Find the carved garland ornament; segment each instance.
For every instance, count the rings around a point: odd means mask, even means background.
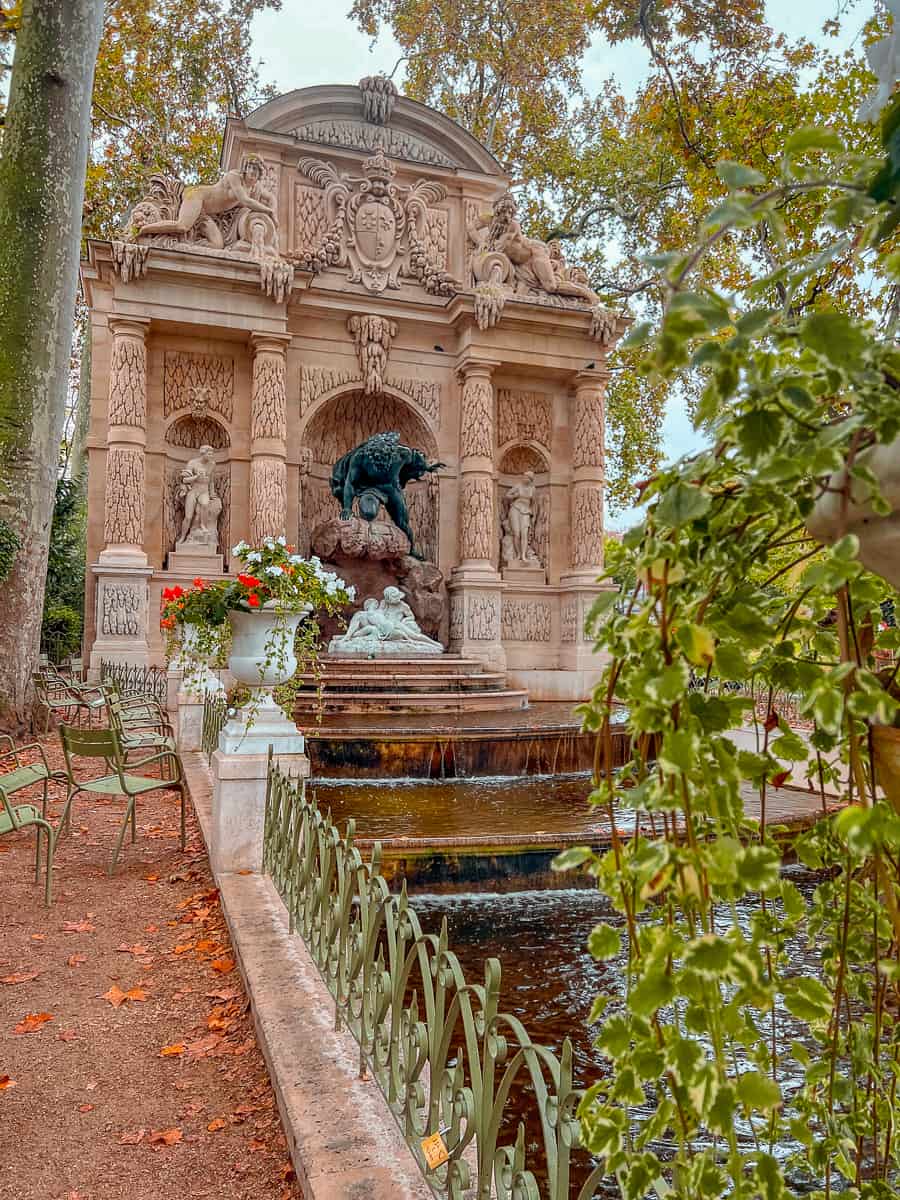
[[[142,602],[141,592],[133,585],[117,585],[105,583],[103,587],[101,633],[103,637],[137,637],[140,633],[140,617]]]
[[[346,369],[301,365],[300,374],[300,415],[302,416],[324,395],[345,386],[364,382],[358,371]],[[411,377],[387,376],[384,381],[386,386],[405,395],[423,410],[435,425],[439,425],[441,409],[441,384],[436,381]]]
[[[501,616],[501,630],[504,640],[535,642],[550,642],[552,634],[552,617],[550,605],[545,601],[503,598]]]
[[[353,314],[348,318],[347,327],[355,346],[360,365],[365,395],[373,395],[382,392],[386,367],[392,341],[398,332],[396,323],[381,316]]]
[[[466,631],[468,639],[482,641],[497,641],[500,637],[500,601],[497,595],[484,593],[470,592],[467,596]]]
[[[573,643],[577,641],[578,621],[578,601],[574,597],[563,601],[560,612],[560,640],[564,643]]]
[[[371,152],[382,151],[394,158],[436,166],[451,167],[456,165],[448,156],[423,139],[403,131],[380,127],[362,121],[350,119],[320,119],[305,123],[293,129],[290,134],[299,141],[342,147]]]

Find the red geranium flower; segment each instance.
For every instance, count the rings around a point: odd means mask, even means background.
[[[261,581],[257,578],[251,575],[245,574],[239,574],[237,578],[239,583],[248,588],[258,587],[261,585]]]
[[[205,582],[202,578],[198,577],[193,580],[193,586],[198,589],[203,590]]]
[[[260,606],[260,597],[255,593],[251,593],[247,598],[247,602],[249,606],[254,608]]]

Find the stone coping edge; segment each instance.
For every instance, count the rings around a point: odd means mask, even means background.
[[[334,1003],[300,936],[289,934],[287,911],[268,877],[256,874],[219,873],[216,880],[235,955],[250,999],[255,1028],[276,1096],[285,1134],[304,1200],[435,1200],[374,1079],[359,1077],[359,1047],[349,1030],[334,1031]],[[182,755],[186,779],[208,849],[212,821],[212,781],[203,753],[187,752]]]

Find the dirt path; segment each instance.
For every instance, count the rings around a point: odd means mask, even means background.
[[[124,862],[110,880],[105,869],[123,810],[120,802],[97,796],[76,801],[72,833],[57,844],[53,907],[43,908],[42,888],[33,883],[34,832],[0,837],[0,1195],[5,1200],[201,1200],[297,1200],[298,1194],[269,1080],[256,1041],[200,835],[191,813],[186,854],[178,849],[178,798],[161,792],[139,801],[137,843],[125,847]],[[44,743],[56,759],[59,745],[51,736]]]

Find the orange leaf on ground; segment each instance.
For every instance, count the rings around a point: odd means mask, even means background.
[[[174,1056],[178,1056],[184,1053],[185,1049],[184,1043],[165,1046],[160,1050],[160,1056],[165,1057]]]
[[[216,1132],[226,1127],[226,1121],[222,1118],[216,1118],[207,1125],[207,1130],[210,1132]]]
[[[123,1133],[119,1139],[119,1144],[133,1145],[140,1144],[143,1140],[146,1134],[146,1130],[142,1128],[131,1133]]]
[[[256,1138],[254,1138],[249,1141],[248,1146],[249,1151],[253,1152],[265,1150],[267,1148],[265,1142]]]
[[[0,1075],[0,1090],[6,1090],[17,1086],[17,1082],[13,1080],[7,1075]]]
[[[210,964],[213,970],[218,973],[222,974],[230,972],[235,966],[234,960],[227,958],[215,960]]]
[[[70,967],[74,967],[82,964],[88,960],[86,955],[76,953],[70,956],[67,960],[67,965]]]
[[[94,1110],[94,1105],[86,1103],[78,1106],[78,1111],[82,1113],[86,1113],[90,1112]]]
[[[42,941],[46,940],[46,934],[32,934],[30,939],[37,941]]]
[[[69,1042],[77,1040],[78,1036],[74,1029],[68,1029],[60,1032],[57,1036],[57,1040]]]
[[[27,982],[36,979],[41,973],[40,969],[30,972],[26,972],[15,974],[0,978],[0,983],[11,985]]]
[[[65,922],[62,928],[63,932],[70,933],[90,933],[95,932],[95,926],[89,921],[85,919],[79,922]]]
[[[158,882],[159,878],[159,875],[155,873],[151,873],[144,876],[145,881],[152,883]]]
[[[173,954],[182,954],[194,948],[194,943],[183,943],[175,946],[173,950]]]
[[[146,994],[141,988],[137,987],[124,991],[114,984],[102,998],[107,1000],[114,1008],[118,1008],[127,1000],[138,1001],[142,1002],[146,1000]]]
[[[52,1014],[46,1013],[30,1013],[13,1029],[16,1034],[24,1034],[32,1032],[38,1029],[45,1023],[53,1019]]]
[[[199,952],[217,952],[223,948],[221,944],[213,940],[204,939],[197,942],[194,948]]]
[[[170,1146],[179,1142],[182,1140],[182,1133],[181,1129],[176,1128],[163,1131],[152,1131],[148,1140],[151,1145],[158,1146]]]

